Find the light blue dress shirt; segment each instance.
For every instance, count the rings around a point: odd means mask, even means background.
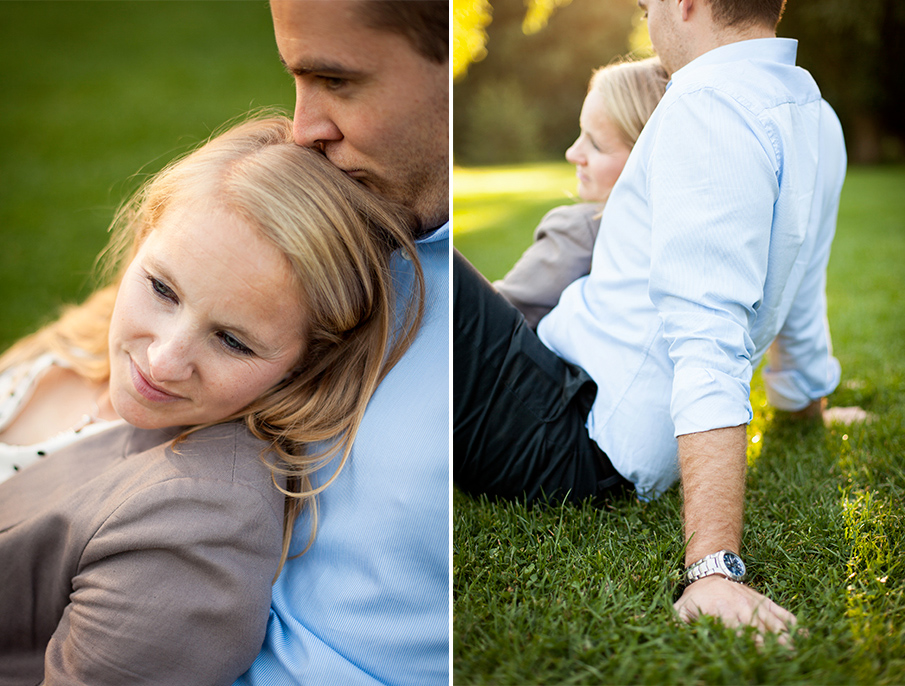
[[[427,289],[425,317],[415,342],[379,386],[368,407],[350,457],[336,481],[319,496],[319,525],[314,546],[301,557],[288,561],[273,588],[271,613],[264,648],[248,672],[235,683],[241,685],[341,684],[345,686],[387,684],[427,686],[449,682],[449,258],[449,223],[417,243]],[[309,531],[303,515],[296,528],[292,553],[306,545]],[[402,289],[409,291],[412,271],[409,263],[399,259]],[[331,476],[335,465],[328,465],[319,473]]]
[[[797,410],[834,390],[841,374],[832,352],[826,317],[825,276],[846,162],[841,126],[808,72],[794,66],[798,42],[788,39],[759,39],[730,44],[704,54],[675,73],[665,95],[640,136],[607,203],[594,250],[591,274],[568,287],[557,306],[539,325],[538,334],[549,348],[585,369],[599,386],[587,428],[621,474],[633,482],[642,498],[656,497],[679,477],[676,435],[745,424],[751,420],[750,379],[765,352],[774,344],[764,376],[770,402],[780,409]]]

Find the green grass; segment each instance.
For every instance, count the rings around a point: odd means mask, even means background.
[[[456,684],[905,684],[905,316],[905,168],[851,169],[847,178],[829,272],[828,301],[835,351],[843,367],[843,384],[829,399],[832,405],[860,405],[878,417],[871,425],[847,427],[795,423],[767,406],[758,376],[751,392],[756,417],[749,428],[749,470],[744,553],[754,586],[796,614],[809,633],[798,637],[792,652],[770,640],[759,650],[752,635],[738,635],[709,620],[688,627],[675,621],[671,606],[679,591],[682,550],[680,528],[681,499],[677,487],[653,504],[622,500],[603,511],[587,506],[557,505],[529,508],[514,502],[491,503],[455,492],[453,518],[453,669]],[[571,168],[564,164],[499,169],[457,170],[454,175],[455,245],[491,279],[501,277],[530,242],[533,228],[546,210],[560,203],[574,185]]]
[[[292,107],[294,87],[278,61],[267,0],[219,2],[92,2],[74,1],[0,1],[0,244],[0,349],[53,316],[61,304],[87,294],[93,260],[106,241],[106,230],[116,206],[150,173],[207,137],[215,129],[252,108],[270,106]]]

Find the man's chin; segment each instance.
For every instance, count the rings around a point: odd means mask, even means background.
[[[380,185],[374,182],[373,176],[362,170],[357,170],[345,171],[343,172],[350,178],[374,193],[385,196],[385,193],[381,191]]]

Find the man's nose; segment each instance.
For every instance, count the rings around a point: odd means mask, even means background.
[[[295,144],[306,147],[319,149],[323,151],[327,143],[343,139],[343,134],[331,117],[329,109],[323,101],[321,94],[313,93],[311,88],[305,85],[296,83],[297,95],[293,121],[293,136]]]

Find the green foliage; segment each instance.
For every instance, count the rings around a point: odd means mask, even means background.
[[[848,140],[850,159],[856,162],[901,161],[905,156],[905,122],[901,115],[905,105],[905,72],[901,69],[905,61],[905,6],[898,0],[865,0],[855,3],[850,0],[796,0],[789,3],[778,30],[780,35],[797,38],[799,42],[798,63],[813,74],[826,98],[838,112]]]
[[[454,84],[454,152],[457,162],[468,165],[480,162],[508,163],[520,160],[559,159],[578,133],[578,117],[592,70],[627,52],[637,3],[632,0],[574,0],[568,4],[550,0],[530,3],[529,21],[535,16],[547,19],[544,28],[528,35],[525,31],[526,5],[522,0],[492,0],[493,21],[487,27],[487,57],[469,67],[468,76]],[[514,140],[530,137],[520,148]]]
[[[492,19],[490,6],[488,0],[453,0],[453,57],[452,62],[453,78],[457,80],[464,78],[469,65],[473,62],[482,60],[487,55],[486,48],[487,34],[485,29]]]
[[[212,131],[251,108],[294,103],[294,87],[278,62],[268,4],[263,0],[226,2],[87,2],[76,0],[68,2],[0,2],[0,69],[3,85],[0,101],[0,135],[4,141],[0,155],[0,349],[53,316],[61,304],[84,296],[89,291],[93,259],[106,241],[106,231],[116,206],[146,177],[174,157],[205,139]]]
[[[905,286],[905,216],[905,168],[849,170],[828,277],[829,314],[835,349],[843,368],[843,384],[830,398],[831,405],[860,405],[877,417],[870,425],[847,426],[797,422],[767,406],[760,376],[756,374],[751,398],[756,417],[749,427],[749,468],[744,551],[754,586],[797,614],[807,633],[798,635],[792,652],[769,637],[760,649],[750,634],[739,635],[709,620],[686,626],[674,621],[671,606],[678,590],[682,553],[680,530],[681,497],[676,487],[654,503],[619,501],[604,509],[567,505],[527,507],[516,502],[489,502],[455,493],[453,547],[454,636],[453,663],[455,684],[824,684],[900,684],[905,682],[905,407],[905,323],[900,314]],[[563,201],[563,189],[575,187],[567,164],[489,169],[461,169],[454,172],[455,245],[490,278],[501,277],[531,240],[531,232],[544,212]],[[539,192],[546,176],[549,192]]]
[[[493,23],[481,35],[481,65],[475,65],[467,79],[463,79],[455,86],[454,143],[457,161],[462,164],[511,163],[528,159],[559,159],[576,134],[578,114],[591,70],[634,48],[640,56],[647,37],[643,22],[639,24],[635,1],[557,0],[492,0]],[[798,63],[813,74],[825,96],[841,116],[852,162],[870,163],[905,160],[905,78],[905,5],[898,0],[795,0],[788,3],[778,34],[799,39]],[[533,146],[513,150],[508,144],[495,145],[496,138],[509,127],[522,129],[521,117],[529,120],[527,127],[543,122]],[[498,99],[507,103],[495,122],[488,107],[487,88],[500,88]],[[524,101],[526,114],[518,115],[518,109]]]
[[[476,164],[489,164],[501,159],[505,159],[515,163],[538,159],[541,155],[540,143],[543,127],[543,114],[537,107],[532,107],[519,82],[507,81],[482,83],[473,94],[470,116],[470,126],[465,133],[459,147],[461,158]]]

